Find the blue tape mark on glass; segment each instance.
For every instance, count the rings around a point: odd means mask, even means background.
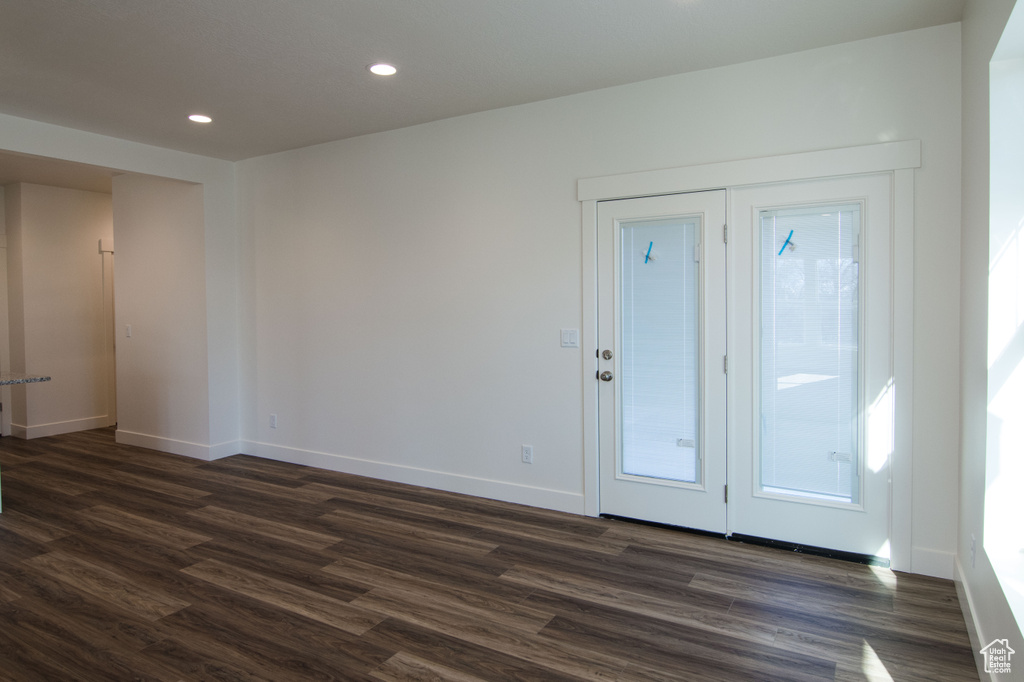
[[[645,256],[645,265],[649,262],[651,250],[653,246],[653,241],[651,241],[649,245],[649,247]]]
[[[793,230],[790,230],[789,234],[786,239],[782,247],[778,253],[779,256],[781,256],[785,249],[787,245],[789,245],[791,239],[793,235]]]

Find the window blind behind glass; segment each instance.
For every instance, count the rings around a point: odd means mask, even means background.
[[[839,206],[795,208],[760,212],[760,333],[760,473],[762,490],[851,502],[857,502],[859,327],[859,281],[858,244],[862,212],[859,203]]]
[[[622,471],[627,474],[698,483],[699,471],[697,464],[699,396],[698,294],[699,278],[695,255],[700,225],[699,218],[685,217],[626,223],[621,226],[621,278],[620,383]]]

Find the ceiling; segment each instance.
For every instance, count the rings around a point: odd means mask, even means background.
[[[97,192],[110,193],[112,185],[112,176],[118,173],[112,169],[9,152],[0,152],[0,187],[19,182],[46,185]]]
[[[215,0],[0,0],[0,113],[228,160],[235,160],[507,106],[961,20],[964,0]],[[392,62],[400,71],[385,79],[368,73],[367,66],[378,61]],[[186,119],[190,113],[208,113],[214,123],[197,125]],[[9,176],[0,157],[0,183]]]

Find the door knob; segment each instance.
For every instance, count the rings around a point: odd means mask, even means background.
[[[613,376],[612,372],[608,371],[603,371],[597,376],[603,381],[608,382],[612,380]]]

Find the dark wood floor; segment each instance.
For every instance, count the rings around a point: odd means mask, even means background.
[[[109,429],[29,441],[0,439],[3,509],[0,515],[0,680],[557,680],[967,680],[978,678],[952,582],[604,519],[592,519],[241,456],[209,463],[116,444]]]

